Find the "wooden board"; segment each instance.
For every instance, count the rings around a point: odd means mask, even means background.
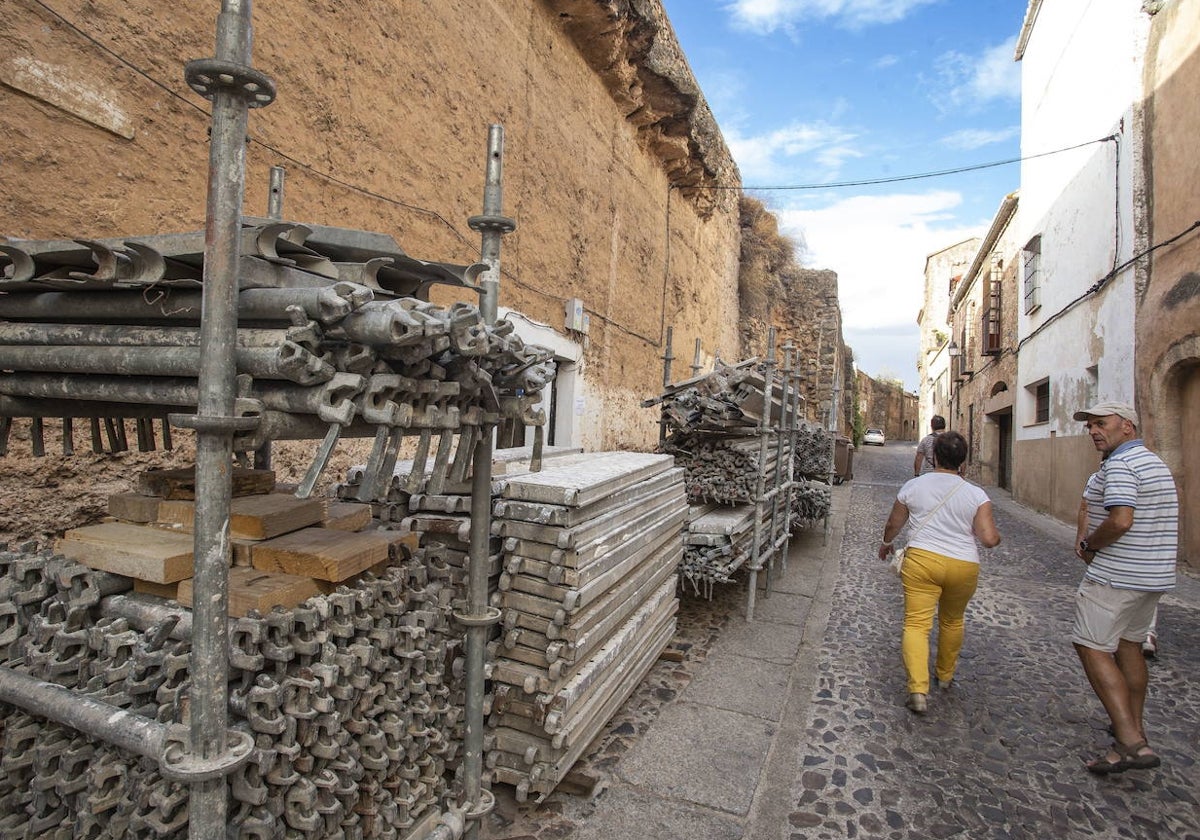
[[[163,584],[147,581],[135,579],[133,589],[135,593],[147,594],[166,599],[176,600],[178,591],[179,583],[173,583]]]
[[[244,567],[232,567],[229,573],[229,591],[228,614],[234,617],[245,616],[252,608],[266,615],[275,605],[290,609],[321,592],[317,583],[310,577],[281,573],[266,572]],[[194,579],[186,579],[178,584],[178,600],[182,605],[192,607]]]
[[[57,546],[58,552],[91,568],[162,584],[173,583],[193,575],[193,535],[158,528],[122,523],[104,523],[68,530]]]
[[[157,497],[131,492],[111,494],[108,499],[108,512],[114,518],[128,522],[142,523],[156,522],[158,509],[161,500]]]
[[[334,592],[340,587],[344,585],[354,586],[359,579],[368,574],[373,574],[382,578],[388,568],[393,565],[393,561],[388,560],[377,564],[345,580],[338,582],[309,578],[322,594],[329,594]]]
[[[310,526],[260,543],[252,549],[253,568],[263,571],[282,572],[316,578],[320,580],[339,582],[389,559],[389,548],[397,539],[382,531],[347,532]]]
[[[139,481],[140,494],[173,500],[195,499],[195,468],[182,468],[165,470],[153,469],[143,472]],[[271,470],[266,470],[235,467],[232,472],[232,496],[237,497],[270,493],[275,489],[275,473]]]
[[[231,539],[232,561],[232,565],[240,567],[252,567],[252,548],[259,541],[239,539]]]
[[[299,499],[289,494],[271,493],[231,499],[230,508],[230,534],[233,539],[264,540],[320,523],[325,514],[325,500],[321,498]],[[194,500],[163,500],[159,506],[158,521],[190,532],[194,526]]]
[[[359,531],[371,524],[372,516],[370,504],[347,502],[330,502],[325,517],[320,523],[322,527],[348,531]]]

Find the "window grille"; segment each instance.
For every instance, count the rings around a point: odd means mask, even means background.
[[[1040,308],[1040,297],[1041,275],[1040,268],[1041,246],[1041,237],[1039,234],[1029,241],[1023,250],[1024,274],[1024,295],[1025,313],[1029,314]]]

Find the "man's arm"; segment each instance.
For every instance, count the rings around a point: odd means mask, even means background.
[[[922,447],[923,441],[918,445],[913,464],[913,473],[914,477],[920,475],[922,466],[925,459],[924,453]]]
[[[1076,548],[1076,554],[1087,563],[1091,562],[1097,551],[1109,547],[1117,541],[1131,528],[1134,518],[1134,508],[1121,505],[1116,505],[1109,508],[1107,516],[1090,535],[1085,534],[1081,539],[1081,543]],[[1082,544],[1086,540],[1087,550],[1083,551]]]

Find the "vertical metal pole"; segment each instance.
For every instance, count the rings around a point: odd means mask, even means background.
[[[468,615],[458,618],[466,627],[466,698],[463,766],[465,806],[470,816],[464,835],[468,840],[478,840],[480,817],[490,810],[482,788],[484,724],[483,707],[485,688],[484,670],[488,628],[500,619],[500,611],[488,605],[488,567],[491,524],[491,472],[496,420],[484,421],[481,439],[474,452],[473,462],[468,579]],[[515,221],[502,215],[503,126],[489,125],[483,215],[469,218],[468,225],[481,233],[481,261],[489,267],[482,277],[481,314],[486,326],[493,327],[497,319],[500,270],[500,246],[502,236],[515,228]]]
[[[784,472],[782,476],[783,509],[782,546],[780,557],[781,574],[786,572],[792,525],[792,513],[795,488],[796,415],[795,408],[799,384],[795,376],[794,359],[795,348],[790,341],[784,347],[784,364],[781,372],[784,385],[782,399],[780,458]]]
[[[197,415],[175,421],[196,430],[196,503],[195,507],[193,636],[190,657],[189,733],[188,750],[193,760],[220,766],[228,751],[228,570],[230,555],[229,529],[233,434],[248,425],[234,416],[237,271],[240,258],[241,211],[244,194],[248,108],[269,104],[275,96],[272,80],[250,68],[252,35],[250,0],[223,0],[216,24],[216,58],[189,62],[185,71],[188,85],[212,101],[212,113],[200,338],[202,350],[198,381]],[[221,840],[226,836],[227,790],[225,776],[190,782],[190,840]]]
[[[483,214],[469,218],[468,223],[471,228],[481,233],[481,261],[490,267],[481,277],[480,283],[483,290],[480,305],[481,313],[486,324],[494,324],[498,315],[498,295],[500,276],[500,244],[502,236],[515,229],[515,221],[501,215],[502,205],[502,185],[504,142],[503,126],[494,124],[489,126]]]
[[[701,340],[698,336],[695,340],[693,362],[691,366],[691,370],[693,378],[698,376],[702,367],[701,362]]]
[[[282,220],[283,216],[285,178],[286,172],[283,166],[272,166],[270,170],[268,205],[268,217],[277,220]]]
[[[664,389],[670,386],[671,382],[671,377],[672,363],[674,359],[673,350],[673,326],[667,326],[666,333],[663,360],[663,385]]]
[[[665,341],[663,357],[663,390],[669,389],[671,382],[671,373],[673,358],[673,326],[667,326],[665,334]],[[667,438],[667,421],[660,411],[658,441],[662,443]]]
[[[270,173],[267,214],[269,218],[282,221],[283,215],[284,189],[286,172],[282,166],[271,166]],[[271,469],[272,463],[272,446],[270,441],[266,441],[254,452],[253,463],[254,468],[266,470]]]
[[[763,529],[763,497],[765,490],[765,465],[769,424],[772,416],[771,401],[773,386],[773,372],[775,365],[775,328],[771,327],[768,332],[767,355],[764,364],[764,384],[765,406],[759,425],[758,475],[756,480],[755,509],[752,537],[752,552],[749,573],[749,587],[747,606],[747,621],[752,621],[754,616],[758,574],[763,560],[760,543]]]

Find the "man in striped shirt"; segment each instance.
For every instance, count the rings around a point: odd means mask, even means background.
[[[1076,599],[1076,615],[1072,639],[1087,676],[1111,720],[1114,741],[1109,750],[1086,766],[1092,773],[1105,774],[1157,767],[1161,761],[1147,744],[1143,721],[1148,672],[1141,646],[1150,628],[1160,596],[1174,587],[1177,554],[1178,500],[1173,477],[1163,461],[1144,446],[1137,432],[1139,421],[1133,406],[1117,402],[1105,402],[1075,413],[1074,419],[1084,421],[1095,448],[1103,454],[1100,469],[1087,480],[1078,518],[1076,555],[1087,565]]]

